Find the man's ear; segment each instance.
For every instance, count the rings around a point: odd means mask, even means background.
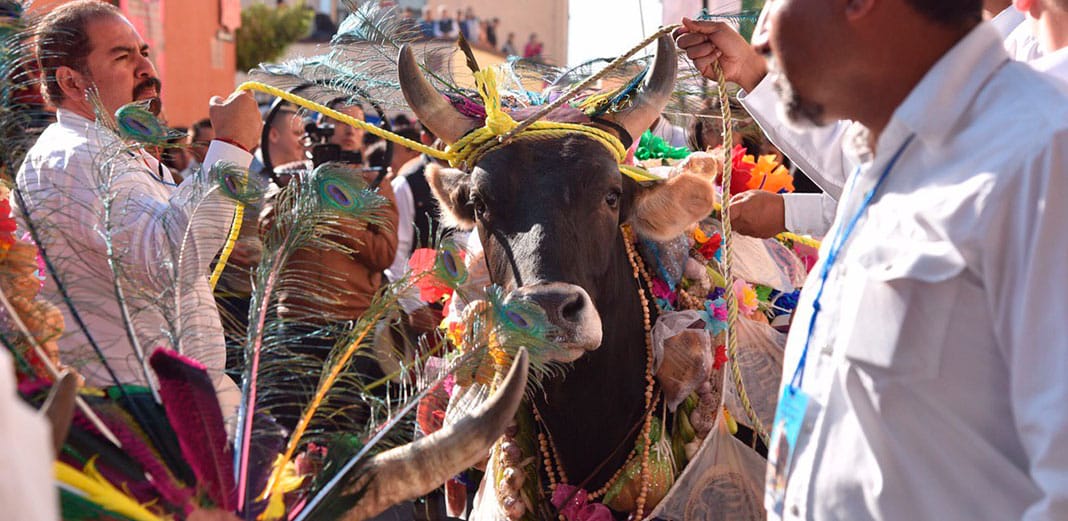
[[[660,183],[639,187],[635,195],[633,206],[628,220],[640,236],[659,241],[667,241],[681,234],[694,223],[708,216],[714,210],[715,194],[713,177],[701,172],[690,170],[685,170],[680,174]]]
[[[444,167],[435,163],[429,163],[425,169],[425,176],[432,191],[440,205],[443,224],[465,230],[471,230],[475,225],[473,209],[470,203],[470,174],[457,169]]]
[[[272,126],[268,130],[268,138],[269,142],[274,143],[278,142],[280,135],[277,129]]]
[[[59,66],[56,70],[56,79],[65,99],[76,100],[80,100],[85,99],[85,92],[88,87],[88,81],[83,74],[68,66]]]

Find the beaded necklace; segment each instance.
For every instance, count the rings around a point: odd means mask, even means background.
[[[643,448],[641,457],[640,492],[636,502],[635,519],[641,519],[644,513],[650,478],[649,467],[649,458],[651,446],[650,435],[653,420],[655,379],[653,373],[653,348],[650,303],[642,286],[643,280],[647,288],[651,288],[652,284],[643,262],[637,251],[635,235],[629,225],[623,225],[621,229],[633,277],[637,283],[639,299],[642,307],[647,359],[645,375],[646,382],[645,399],[645,416],[640,434]],[[538,442],[546,475],[549,480],[550,497],[558,484],[568,484],[568,478],[558,455],[550,433],[536,408],[533,409],[535,418],[542,428],[538,435]],[[592,501],[603,497],[617,482],[623,474],[631,459],[628,459],[600,489],[587,494],[588,500]]]

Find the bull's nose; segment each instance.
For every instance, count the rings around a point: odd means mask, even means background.
[[[558,326],[567,326],[581,322],[584,318],[584,313],[591,304],[587,293],[578,287],[565,284],[554,283],[527,287],[519,290],[517,295],[535,302],[544,310],[550,322]]]
[[[548,320],[556,330],[550,339],[571,352],[566,358],[575,359],[582,353],[598,348],[602,339],[602,327],[600,317],[587,292],[579,286],[563,283],[543,283],[524,287],[517,290],[513,297],[531,300],[540,306],[545,312]]]

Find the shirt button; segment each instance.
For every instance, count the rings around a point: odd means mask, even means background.
[[[795,517],[800,517],[800,510],[799,508],[796,504],[791,506],[790,510],[790,514]]]
[[[829,344],[825,344],[821,349],[821,354],[825,356],[829,356],[833,355],[833,346]]]

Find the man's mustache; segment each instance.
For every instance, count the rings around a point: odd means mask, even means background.
[[[157,78],[147,78],[136,86],[133,93],[136,100],[143,92],[150,90],[155,90],[157,94],[161,93],[161,81]]]

